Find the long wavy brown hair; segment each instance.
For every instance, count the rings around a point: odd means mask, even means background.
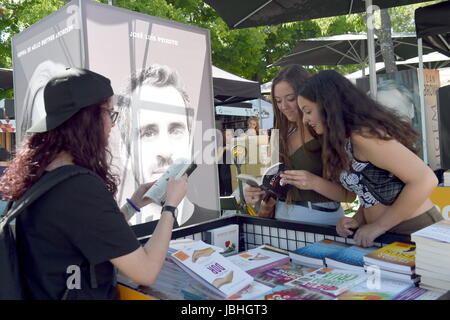
[[[418,134],[414,129],[410,121],[391,109],[376,102],[365,93],[352,84],[347,78],[332,70],[322,71],[308,79],[303,87],[299,92],[299,95],[313,102],[318,104],[320,117],[323,125],[324,131],[321,137],[322,143],[322,158],[324,169],[324,177],[334,181],[338,181],[340,173],[345,170],[349,170],[351,160],[345,149],[345,143],[352,133],[356,133],[368,138],[374,138],[384,140],[390,140],[395,139],[412,151],[417,154],[416,146]]]
[[[281,82],[286,81],[294,89],[294,93],[297,94],[302,86],[309,77],[311,77],[310,73],[305,69],[299,65],[292,64],[281,69],[272,81],[271,92],[271,96],[274,113],[274,129],[279,129],[279,147],[280,161],[287,164],[290,168],[289,152],[287,144],[289,130],[293,127],[295,127],[300,130],[303,144],[305,144],[304,134],[305,136],[305,127],[302,122],[303,118],[303,112],[299,109],[300,120],[293,125],[279,109],[275,97],[275,86]],[[315,133],[310,130],[311,134],[315,137]]]
[[[71,155],[75,164],[93,171],[103,179],[109,191],[114,195],[117,191],[118,177],[111,173],[110,166],[112,157],[108,147],[108,140],[105,134],[102,112],[102,106],[107,100],[85,107],[57,128],[43,133],[35,133],[25,140],[17,152],[15,157],[6,170],[0,181],[0,190],[4,200],[16,201],[37,181],[42,177],[46,168],[56,157],[60,152],[65,151]]]

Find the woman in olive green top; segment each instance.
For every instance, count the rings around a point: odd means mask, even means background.
[[[285,199],[262,201],[266,193],[258,188],[246,187],[244,192],[247,203],[254,206],[261,205],[257,213],[263,217],[275,217],[276,219],[329,225],[334,225],[343,215],[343,211],[340,205],[339,201],[353,201],[355,196],[347,191],[339,185],[322,178],[322,170],[321,147],[319,141],[315,139],[314,133],[303,125],[302,120],[303,115],[297,104],[297,92],[304,82],[310,75],[305,69],[297,65],[291,65],[281,70],[273,80],[271,95],[274,108],[275,122],[274,128],[271,139],[272,151],[279,150],[279,161],[285,163],[289,169],[282,175],[285,183],[293,186]]]

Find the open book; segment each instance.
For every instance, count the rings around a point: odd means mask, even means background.
[[[253,282],[253,278],[244,271],[221,255],[214,246],[209,245],[201,241],[196,241],[188,244],[171,254],[172,260],[190,275],[208,287],[208,288],[224,298],[228,298],[235,294]]]
[[[167,185],[169,178],[173,178],[177,179],[181,177],[185,174],[190,175],[197,167],[194,161],[195,160],[179,159],[175,161],[153,185],[143,196],[150,198],[153,202],[162,206],[166,199],[166,191]],[[192,158],[195,159],[195,157]]]
[[[283,163],[279,162],[266,169],[261,177],[256,177],[246,174],[238,174],[237,179],[242,181],[253,187],[258,187],[262,189],[272,196],[278,198],[285,198],[288,191],[290,187],[289,185],[282,185],[282,178],[280,175],[286,170],[286,166]]]

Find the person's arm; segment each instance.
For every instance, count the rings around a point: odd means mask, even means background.
[[[341,217],[336,225],[336,230],[338,234],[342,237],[347,237],[354,234],[352,230],[356,229],[365,224],[366,224],[366,222],[364,216],[364,207],[360,206],[354,216],[350,218],[351,217]]]
[[[355,194],[349,191],[344,188],[339,184],[329,181],[321,177],[311,173],[305,170],[286,170],[281,176],[285,179],[284,182],[285,184],[289,184],[294,186],[300,190],[312,190],[332,200],[340,202],[352,202],[355,198]]]
[[[378,167],[389,171],[405,183],[404,187],[396,200],[392,205],[387,207],[386,211],[373,224],[368,224],[359,229],[355,235],[355,241],[366,245],[372,242],[375,238],[389,230],[403,221],[408,220],[429,197],[438,182],[434,173],[421,159],[399,142],[395,140],[384,141],[384,140],[366,138],[359,135],[355,135],[351,137],[354,148],[363,158]]]
[[[168,211],[163,211],[156,228],[153,233],[151,238],[147,241],[145,245],[128,254],[117,258],[111,259],[111,261],[122,273],[135,282],[142,285],[151,285],[156,279],[163,265],[168,250],[171,237],[174,220],[172,213]],[[170,179],[167,188],[167,196],[165,205],[170,206],[177,207],[187,192],[187,175],[177,180]]]
[[[145,197],[146,198],[143,197],[145,193],[149,190],[154,183],[155,182],[151,182],[149,183],[143,184],[139,186],[129,200],[130,200],[133,205],[132,205],[127,201],[120,209],[124,216],[126,221],[129,221],[134,214],[138,212],[136,208],[140,209],[149,204],[152,202],[149,198]]]

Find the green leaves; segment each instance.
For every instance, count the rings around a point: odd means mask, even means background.
[[[299,40],[303,39],[357,32],[366,32],[366,24],[358,14],[288,23],[272,26],[233,30],[229,30],[225,23],[210,6],[199,0],[114,0],[115,6],[139,12],[205,28],[210,30],[213,64],[223,69],[246,78],[263,82],[270,81],[278,70],[278,67],[268,67],[293,49]],[[12,64],[11,57],[11,39],[13,35],[62,7],[65,3],[59,0],[0,0],[0,67],[10,68]],[[409,31],[414,31],[414,10],[418,7],[442,1],[433,1],[425,3],[390,9],[393,28],[394,32]],[[356,65],[333,67],[339,72],[345,73],[352,72],[361,67]],[[312,73],[329,67],[308,67]],[[107,4],[107,0],[100,1]]]
[[[11,40],[13,36],[31,25],[35,23],[64,5],[64,2],[57,0],[2,0],[0,7],[0,67],[5,68],[11,68],[12,64],[11,55]]]

